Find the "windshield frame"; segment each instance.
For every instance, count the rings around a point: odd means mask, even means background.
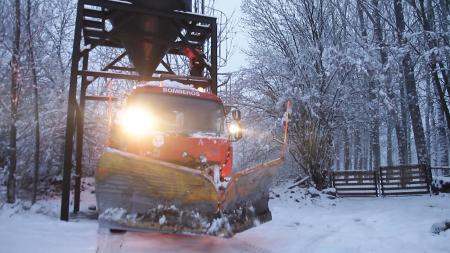
[[[128,96],[125,102],[125,108],[127,108],[135,105],[139,107],[148,107],[151,102],[149,102],[152,97],[157,97],[158,99],[169,98],[174,100],[178,99],[184,102],[190,101],[197,102],[196,110],[201,108],[200,103],[215,105],[218,110],[221,112],[217,114],[220,121],[220,123],[217,123],[217,130],[206,131],[199,129],[198,130],[192,129],[159,129],[156,131],[166,133],[175,134],[186,135],[194,137],[200,137],[204,136],[209,137],[226,137],[226,119],[225,110],[223,105],[220,100],[215,100],[198,96],[187,96],[183,95],[173,94],[154,92],[150,90],[146,90],[144,91],[134,92]],[[148,96],[149,100],[146,101],[147,105],[144,104],[137,101],[139,99]],[[160,100],[155,103],[161,102]],[[155,115],[159,115],[156,112]]]

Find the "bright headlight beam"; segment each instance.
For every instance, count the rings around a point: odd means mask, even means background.
[[[132,107],[127,109],[123,112],[121,120],[121,124],[126,132],[132,134],[144,134],[148,133],[154,129],[154,124],[155,124],[154,120],[149,112],[141,108],[137,107]]]
[[[235,134],[243,130],[241,128],[238,124],[234,123],[231,123],[229,126],[229,131],[231,134]]]

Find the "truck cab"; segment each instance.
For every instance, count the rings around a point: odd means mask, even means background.
[[[192,168],[208,171],[211,175],[220,171],[220,180],[231,175],[233,155],[232,141],[239,139],[243,135],[239,124],[240,113],[233,112],[234,118],[228,125],[226,118],[228,113],[220,98],[213,94],[185,85],[168,81],[159,83],[153,83],[136,86],[128,96],[124,107],[116,114],[110,138],[110,146],[123,151]]]

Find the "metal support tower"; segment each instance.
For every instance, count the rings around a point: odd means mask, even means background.
[[[134,0],[115,1],[111,0],[79,0],[77,6],[72,56],[69,93],[65,139],[63,177],[60,220],[69,221],[70,194],[72,178],[74,147],[74,135],[76,131],[74,199],[74,213],[79,211],[81,185],[81,178],[83,171],[82,161],[83,151],[84,119],[85,104],[87,100],[100,101],[107,101],[108,97],[90,96],[85,96],[89,85],[98,78],[107,78],[133,80],[174,80],[182,83],[191,84],[197,87],[209,88],[213,94],[217,94],[217,24],[216,18],[198,14],[179,11],[171,11],[167,12],[143,8],[135,4]],[[183,31],[178,36],[177,40],[170,43],[170,48],[167,54],[178,55],[183,55],[182,49],[187,47],[194,48],[199,46],[210,45],[211,57],[207,77],[179,76],[175,75],[168,64],[164,61],[160,63],[167,71],[157,71],[158,75],[150,78],[141,76],[135,71],[134,66],[125,67],[116,65],[126,57],[127,53],[120,41],[120,35],[113,30],[107,28],[107,21],[115,12],[131,16],[136,14],[169,18],[182,27]],[[90,70],[89,59],[91,51],[101,47],[124,49],[122,53],[100,70]],[[127,36],[133,36],[138,40],[150,39],[158,44],[158,37],[140,34],[127,34]],[[204,43],[209,39],[211,43]]]

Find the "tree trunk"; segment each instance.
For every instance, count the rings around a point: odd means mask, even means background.
[[[372,141],[371,137],[372,137],[370,133],[368,135],[368,143],[367,148],[368,152],[367,153],[368,159],[367,164],[366,166],[368,170],[372,170],[373,166],[373,158]]]
[[[349,170],[351,169],[351,165],[350,148],[350,139],[348,134],[348,130],[346,129],[344,129],[344,166],[344,170]]]
[[[359,161],[361,154],[361,139],[360,132],[361,131],[357,130],[355,132],[354,152],[353,161],[353,165],[355,170],[360,170],[363,168],[359,167]]]
[[[21,28],[20,20],[21,16],[20,7],[20,0],[15,0],[15,13],[14,36],[11,64],[12,75],[11,82],[11,105],[10,134],[9,157],[9,170],[7,186],[7,203],[14,203],[16,199],[16,178],[17,156],[17,129],[16,125],[17,121],[17,115],[19,92],[18,94],[19,86],[20,64],[20,26]]]
[[[438,166],[449,166],[448,147],[448,140],[446,131],[445,120],[442,110],[437,109],[439,110],[436,110],[437,118],[437,139],[436,144],[438,148],[438,154],[437,152],[438,162]]]
[[[377,112],[375,112],[373,118],[372,116],[371,129],[371,147],[372,151],[373,167],[374,169],[378,169],[380,167],[381,159],[381,155],[379,137],[379,128],[378,109],[373,109]],[[376,101],[376,97],[377,96],[373,95],[373,101]],[[379,105],[375,105],[376,107]]]
[[[335,141],[335,170],[340,170],[341,168],[340,164],[341,144],[340,136],[338,136]]]
[[[449,7],[450,9],[450,2],[447,0],[439,0],[439,5],[440,9],[439,14],[439,19],[442,20],[448,20],[448,16],[450,12]],[[448,22],[440,22],[439,21],[442,32],[442,36],[444,39],[444,45],[448,47],[449,45],[450,47],[450,38],[448,26],[449,26]],[[446,60],[447,66],[448,68],[450,65],[450,55],[448,54],[446,56]],[[447,76],[449,72],[447,68],[447,69]]]
[[[399,83],[400,97],[400,117],[399,128],[397,132],[398,143],[399,153],[399,163],[400,165],[404,165],[408,163],[408,114],[406,102],[405,103],[406,98],[405,89],[402,81]]]
[[[359,167],[363,170],[367,170],[367,156],[368,148],[367,150],[369,144],[367,140],[367,137],[361,134],[362,140],[362,151],[361,158],[359,160]],[[363,132],[365,132],[364,130]]]
[[[392,133],[393,131],[392,124],[390,117],[387,117],[386,126],[387,124],[387,145],[386,154],[387,162],[387,166],[393,166],[393,152]]]
[[[32,201],[33,205],[36,201],[37,195],[37,190],[39,177],[40,155],[40,137],[39,114],[39,93],[38,89],[36,67],[34,55],[33,38],[31,28],[31,0],[27,0],[27,7],[26,26],[28,41],[28,51],[29,63],[31,71],[32,79],[33,90],[34,110],[35,137],[34,167],[33,190]]]
[[[413,156],[414,158],[413,151],[413,147],[414,137],[413,128],[412,124],[409,124],[408,131],[408,150],[408,164],[412,164],[413,162]],[[417,147],[416,148],[417,150]],[[418,158],[417,159],[418,161]]]
[[[393,106],[389,106],[388,111],[389,116],[388,120],[392,120],[395,128],[398,146],[397,153],[398,151],[398,159],[400,164],[407,164],[408,154],[407,129],[407,110],[405,100],[403,85],[399,84],[400,96],[400,114]],[[373,14],[373,18],[372,20],[374,28],[374,39],[379,49],[380,61],[384,69],[388,62],[388,57],[383,37],[383,29],[381,23],[381,17],[379,4],[379,0],[372,0]],[[396,96],[393,90],[392,83],[392,79],[388,69],[385,74],[384,85],[387,92],[386,92],[391,104],[396,104]],[[391,140],[388,140],[388,153],[391,153],[387,155],[388,163],[393,164],[392,157],[392,144]],[[387,135],[392,136],[392,130],[388,126],[388,133],[390,129],[391,133]]]
[[[441,109],[443,112],[445,116],[447,124],[447,127],[450,131],[450,112],[446,102],[445,95],[440,83],[438,74],[437,74],[435,65],[433,64],[431,64],[432,73],[433,81],[437,94],[439,98],[439,102]]]
[[[431,164],[431,132],[431,117],[433,117],[432,113],[433,101],[431,86],[430,80],[428,77],[426,80],[426,107],[427,108],[425,116],[426,132],[426,141],[427,149],[429,150],[428,159],[430,162],[430,166]]]
[[[369,97],[370,103],[370,131],[371,146],[373,161],[373,166],[377,169],[380,165],[381,155],[380,153],[379,132],[379,115],[376,86],[377,83],[374,78],[374,70],[370,68],[368,70]],[[357,5],[360,28],[363,39],[366,44],[367,42],[367,28],[364,19],[364,14],[362,10],[362,4],[361,0],[357,0]]]
[[[379,0],[372,0],[373,12],[374,39],[379,49],[380,61],[384,70],[388,60],[387,53],[385,48],[385,44],[383,41],[383,29],[381,23],[381,16],[379,6]],[[392,109],[389,112],[390,117],[388,117],[387,128],[388,133],[387,140],[387,162],[388,166],[392,166],[393,163],[392,158],[392,142],[391,138],[392,134],[392,126],[390,120],[397,121],[395,113]],[[379,138],[378,143],[374,143],[375,152],[378,153],[377,158],[375,158],[375,168],[380,166],[380,151]],[[384,79],[384,88],[389,89],[390,82],[391,82],[389,74],[385,72],[385,76],[389,77]],[[391,99],[395,96],[391,95],[390,98]],[[378,128],[378,133],[379,131],[379,125]],[[377,123],[379,124],[379,120]]]
[[[420,108],[419,109],[418,100],[413,65],[412,65],[410,53],[407,51],[404,56],[402,60],[402,70],[404,78],[405,85],[407,97],[408,107],[410,114],[412,127],[413,129],[416,148],[417,157],[420,164],[427,164],[428,153],[425,140],[425,136],[422,124]],[[400,46],[404,46],[406,43],[406,39],[403,35],[405,28],[405,23],[403,13],[403,8],[401,0],[394,0],[394,9],[396,21],[398,42]]]
[[[439,8],[440,6],[439,19],[442,20],[447,20],[449,14],[449,10],[450,4],[448,0],[439,0]],[[444,42],[446,46],[450,46],[450,41],[448,33],[449,32],[448,27],[448,22],[440,22],[441,28],[444,33],[443,35],[444,39]],[[450,56],[447,56],[447,62],[449,62],[450,60]]]
[[[447,102],[446,101],[444,92],[445,89],[450,98],[450,85],[448,75],[445,67],[441,60],[438,61],[434,52],[429,56],[430,60],[431,74],[433,78],[433,82],[438,92],[438,96],[440,101],[441,109],[445,116],[447,124],[447,127],[450,131],[450,114]],[[429,0],[426,8],[423,0],[419,0],[419,8],[414,4],[417,14],[421,19],[422,26],[424,31],[424,36],[426,40],[428,45],[428,49],[432,50],[434,48],[439,44],[437,40],[430,35],[436,31],[434,31],[435,27],[434,24],[435,16],[432,4]],[[447,30],[447,26],[446,22],[439,22],[446,24],[441,24],[443,31],[446,32]],[[442,73],[441,74],[442,80],[444,83],[444,90],[443,90],[441,86],[440,78],[438,72]],[[443,13],[447,14],[446,6],[441,4]],[[448,39],[444,32],[444,42]]]
[[[435,113],[436,109],[435,103],[433,103],[430,114],[431,116],[431,120],[430,125],[431,123],[430,130],[431,128],[430,144],[432,148],[431,149],[431,159],[430,163],[433,167],[433,165],[437,165],[437,158],[436,154],[438,153],[437,150],[437,133],[436,128]]]

